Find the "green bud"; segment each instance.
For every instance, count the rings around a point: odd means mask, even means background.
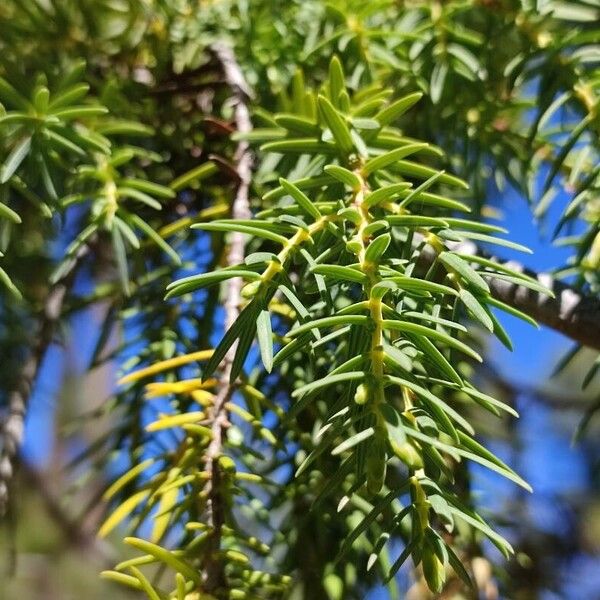
[[[355,393],[354,398],[355,403],[359,405],[363,405],[367,402],[368,398],[368,389],[366,385],[361,383],[357,388]]]
[[[325,576],[323,583],[328,597],[331,600],[342,600],[344,587],[343,583],[341,579],[336,573],[330,573]]]
[[[243,298],[248,299],[252,299],[256,294],[260,288],[261,284],[261,280],[257,280],[249,283],[245,285],[242,289],[241,294]]]
[[[236,473],[236,469],[235,462],[228,456],[221,455],[218,460],[218,466],[221,472],[233,475]]]

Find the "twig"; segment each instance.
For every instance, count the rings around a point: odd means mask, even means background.
[[[225,406],[233,394],[234,386],[229,382],[237,345],[234,344],[223,359],[219,390],[214,400],[211,412],[211,441],[207,449],[206,460],[206,469],[210,475],[207,485],[207,520],[212,532],[206,555],[207,557],[204,570],[204,591],[209,593],[224,585],[224,577],[222,563],[215,555],[220,550],[222,530],[225,519],[225,505],[218,462],[223,450],[224,441],[229,422],[229,416]],[[235,120],[237,131],[248,134],[252,129],[248,104],[252,95],[231,48],[223,44],[214,44],[212,50],[222,67],[225,78],[232,91],[235,108]],[[252,172],[252,158],[248,142],[240,141],[235,154],[236,169],[239,181],[231,212],[234,219],[245,219],[251,217],[249,194]],[[225,328],[229,329],[239,316],[242,299],[241,293],[242,283],[240,279],[235,278],[229,280],[225,289]],[[226,260],[228,266],[243,263],[245,246],[243,233],[233,232],[230,239]]]
[[[7,513],[10,492],[9,488],[16,468],[18,453],[23,442],[25,421],[30,398],[39,371],[47,351],[53,341],[57,326],[61,317],[65,297],[75,276],[76,271],[82,260],[89,253],[89,245],[83,245],[75,257],[68,272],[55,284],[51,288],[45,301],[41,312],[39,326],[30,355],[25,362],[13,390],[9,393],[7,414],[0,426],[1,440],[2,444],[0,448],[0,518]]]

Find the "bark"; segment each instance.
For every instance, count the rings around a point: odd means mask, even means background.
[[[234,392],[235,384],[230,384],[230,377],[237,344],[233,344],[223,360],[218,393],[216,394],[210,416],[212,437],[206,455],[206,469],[210,475],[207,485],[208,498],[207,505],[207,521],[212,529],[210,545],[206,553],[207,558],[204,569],[204,591],[211,592],[224,585],[223,563],[215,554],[221,547],[222,528],[225,523],[226,500],[223,495],[218,461],[223,452],[226,433],[229,423],[229,416],[225,406]],[[232,91],[232,97],[235,104],[235,118],[236,128],[239,132],[246,133],[252,130],[248,102],[252,95],[231,48],[223,44],[216,44],[211,48],[222,67],[225,79]],[[243,141],[238,144],[234,159],[238,180],[238,185],[231,211],[233,219],[245,219],[251,217],[249,194],[252,172],[252,157],[248,143]],[[241,293],[243,282],[238,277],[228,280],[225,289],[225,329],[230,328],[239,316],[242,299]],[[234,231],[231,235],[226,253],[226,266],[241,264],[244,260],[245,241],[243,234]]]
[[[539,293],[520,285],[494,278],[486,278],[493,297],[509,305],[526,313],[540,323],[561,333],[581,345],[600,350],[600,297],[583,294],[571,286],[558,280],[548,273],[538,273],[514,261],[504,261],[494,258],[498,262],[516,271],[532,277],[554,293],[554,297]],[[447,245],[454,251],[471,255],[486,255],[471,241]],[[425,267],[430,266],[437,256],[433,249],[427,245],[421,256]]]
[[[53,342],[57,327],[62,316],[63,304],[78,267],[89,251],[89,246],[84,244],[74,259],[68,272],[55,284],[51,287],[40,314],[38,328],[31,351],[22,368],[14,388],[9,394],[7,414],[1,425],[0,470],[0,517],[4,516],[8,510],[10,487],[17,464],[18,454],[23,442],[26,417],[30,398],[40,369],[47,351]]]

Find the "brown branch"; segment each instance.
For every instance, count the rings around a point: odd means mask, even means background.
[[[10,486],[17,465],[18,453],[23,442],[25,422],[30,397],[45,356],[54,339],[57,327],[62,314],[63,304],[78,267],[89,251],[89,245],[83,245],[73,260],[67,273],[55,284],[50,289],[39,317],[39,325],[30,354],[19,373],[14,389],[9,393],[7,414],[0,425],[1,442],[0,453],[0,517],[4,516],[8,508]]]
[[[498,262],[516,271],[535,279],[554,293],[554,298],[510,282],[495,278],[488,278],[488,283],[493,297],[513,307],[526,313],[539,322],[563,334],[581,345],[600,350],[600,298],[583,294],[567,284],[556,279],[548,273],[537,273],[514,261],[503,261],[493,258]],[[448,245],[452,250],[463,254],[485,256],[473,242],[449,243]],[[421,255],[425,266],[432,264],[437,255],[431,247],[427,246]]]
[[[520,268],[523,273],[536,279],[554,292],[554,298],[547,296],[509,282],[498,279],[493,279],[489,281],[491,292],[494,297],[528,314],[541,323],[563,334],[581,345],[600,350],[600,299],[594,297],[583,295],[570,286],[554,278],[548,273],[536,273],[516,263],[510,261],[509,266],[516,270]]]
[[[206,453],[206,469],[210,475],[207,485],[207,521],[212,530],[210,541],[207,550],[204,571],[204,591],[211,592],[224,585],[223,563],[215,555],[220,550],[222,530],[225,523],[226,500],[223,496],[219,466],[219,459],[222,455],[226,432],[229,425],[229,416],[225,406],[234,392],[234,385],[229,382],[237,344],[234,344],[223,359],[219,390],[214,400],[210,415],[212,437]],[[245,80],[231,48],[224,44],[215,44],[211,49],[222,67],[224,76],[232,92],[235,105],[235,122],[238,132],[249,133],[252,129],[248,105],[252,93]],[[231,212],[234,219],[245,219],[251,217],[249,194],[252,172],[252,158],[248,142],[240,141],[235,154],[235,166],[239,181]],[[243,283],[241,279],[233,278],[228,281],[225,290],[225,328],[229,329],[239,316],[242,299],[241,292]],[[226,258],[227,266],[243,263],[245,244],[243,233],[234,232],[231,236]]]

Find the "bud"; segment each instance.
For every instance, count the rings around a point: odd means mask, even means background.
[[[470,108],[467,112],[466,116],[467,120],[470,124],[474,124],[478,122],[480,119],[480,113],[478,109],[474,108]]]
[[[366,385],[361,383],[357,388],[354,398],[355,403],[359,405],[363,405],[367,402],[368,398],[368,389]]]
[[[218,460],[218,466],[221,472],[226,473],[232,475],[236,473],[236,469],[235,462],[228,456],[221,455]]]
[[[246,299],[251,299],[255,296],[259,289],[261,285],[262,281],[261,280],[257,280],[247,284],[242,288],[241,293],[242,297]]]

